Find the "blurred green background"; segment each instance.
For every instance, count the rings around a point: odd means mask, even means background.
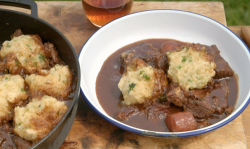
[[[220,0],[224,5],[226,17],[228,27],[229,26],[248,25],[250,25],[250,0]],[[134,0],[137,1],[217,1],[215,0]],[[78,0],[60,0],[63,1],[80,1]],[[40,1],[41,0],[36,0],[36,1]],[[48,0],[51,1],[55,1],[53,0]],[[43,1],[45,0],[42,0]]]
[[[227,24],[229,26],[246,25],[250,25],[250,0],[220,0],[220,2],[223,2],[226,16]],[[139,1],[217,1],[215,0],[136,0]]]

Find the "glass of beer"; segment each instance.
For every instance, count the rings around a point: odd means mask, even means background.
[[[82,0],[82,4],[86,15],[90,22],[94,25],[98,27],[101,27],[107,23],[119,17],[129,14],[131,10],[133,2],[133,0]]]

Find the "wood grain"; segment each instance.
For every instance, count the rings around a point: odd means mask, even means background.
[[[208,148],[219,149],[230,148],[234,149],[236,148],[243,149],[247,148],[246,144],[250,147],[250,121],[250,106],[240,116],[230,123],[214,131],[202,135],[185,138],[158,138],[146,137],[122,130],[111,124],[95,113],[81,96],[79,106],[75,120],[70,132],[61,148],[64,149],[73,149],[92,148],[96,149],[103,148],[116,148],[120,149],[139,148],[137,149],[146,148],[165,148],[170,149],[174,148],[183,149],[197,149],[199,148],[204,149]],[[57,28],[66,36],[73,46],[78,54],[79,54],[81,48],[86,41],[98,28],[94,26],[87,20],[82,7],[81,2],[63,2],[59,1],[55,2],[38,1],[38,13],[40,18],[48,22]],[[207,16],[225,25],[226,25],[226,22],[223,3],[219,2],[134,2],[132,9],[132,12],[155,9],[175,9],[188,11]],[[30,10],[16,8],[4,6],[0,6],[0,8],[12,9],[30,14]],[[239,27],[230,27],[235,32],[240,36]]]

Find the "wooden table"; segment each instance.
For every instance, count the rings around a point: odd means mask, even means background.
[[[104,119],[94,112],[81,96],[80,98],[78,110],[71,130],[61,148],[63,149],[100,148],[117,148],[121,149],[126,148],[166,148],[170,149],[174,148],[179,149],[192,149],[199,148],[204,149],[208,148],[219,149],[223,148],[244,149],[250,146],[250,128],[248,127],[250,124],[250,106],[237,118],[229,124],[211,132],[197,136],[185,138],[176,138],[172,139],[166,138],[154,138],[137,135],[120,129],[104,120]],[[60,2],[62,1],[52,2],[38,1],[38,13],[40,18],[50,23],[62,32],[69,40],[78,54],[85,41],[98,29],[89,22],[84,14],[81,2]],[[212,18],[225,25],[226,25],[225,13],[223,3],[219,2],[134,2],[132,12],[153,9],[176,9],[189,11],[201,14]],[[28,10],[3,6],[0,6],[5,8],[12,9],[28,13],[31,12]],[[240,36],[240,27],[229,27],[234,31]]]

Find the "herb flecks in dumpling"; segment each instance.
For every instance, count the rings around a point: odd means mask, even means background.
[[[215,76],[215,71],[216,65],[212,58],[212,57],[207,54],[206,49],[197,49],[191,45],[191,46],[182,47],[182,48],[176,51],[172,52],[167,52],[166,54],[168,58],[169,64],[168,77],[174,82],[179,84],[182,88],[186,90],[193,89],[200,89],[206,87],[208,82],[211,82],[213,77]]]

